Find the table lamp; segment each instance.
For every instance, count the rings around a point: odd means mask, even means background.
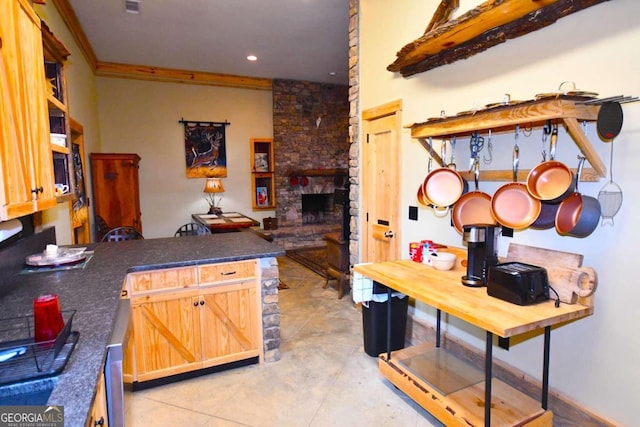
[[[207,178],[204,189],[203,191],[207,194],[206,199],[209,204],[210,208],[208,212],[210,214],[220,214],[223,212],[219,206],[220,201],[222,200],[222,196],[219,197],[216,203],[216,193],[224,193],[224,188],[222,182],[220,178]]]

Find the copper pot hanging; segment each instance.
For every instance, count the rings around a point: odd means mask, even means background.
[[[555,226],[558,233],[562,235],[567,235],[575,237],[586,237],[594,231],[598,224],[601,214],[601,207],[598,199],[590,196],[582,195],[578,190],[578,183],[582,170],[585,158],[579,155],[580,160],[576,177],[576,191],[560,203],[556,215]]]
[[[573,174],[570,168],[563,163],[555,160],[555,148],[558,135],[558,128],[556,123],[553,128],[550,139],[550,161],[544,161],[531,169],[527,177],[526,185],[530,194],[537,199],[551,203],[559,203],[574,192],[575,187]]]
[[[455,204],[460,197],[468,188],[468,184],[455,169],[455,164],[452,159],[450,164],[436,169],[429,172],[423,183],[422,188],[424,198],[438,211],[445,211],[449,207]],[[446,141],[442,141],[442,161],[445,162],[446,154]]]
[[[470,224],[495,224],[496,221],[491,212],[491,196],[479,190],[479,160],[477,156],[473,163],[475,191],[464,193],[455,204],[452,211],[452,223],[457,231],[462,234],[464,226]]]
[[[501,186],[495,193],[491,202],[492,214],[496,221],[502,225],[516,230],[528,228],[537,218],[541,209],[541,202],[529,193],[525,184],[518,183],[517,179],[519,160],[519,148],[517,143],[519,127],[516,127],[516,140],[513,151],[513,182]]]

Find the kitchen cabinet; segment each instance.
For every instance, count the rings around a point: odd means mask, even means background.
[[[573,140],[590,164],[591,168],[584,167],[581,181],[597,181],[606,175],[606,167],[588,139],[580,123],[597,120],[600,105],[584,104],[585,98],[560,95],[508,105],[504,105],[450,117],[439,117],[420,123],[410,125],[412,138],[418,139],[425,149],[430,152],[429,138],[444,139],[467,137],[474,132],[492,131],[494,135],[503,132],[513,132],[518,125],[524,128],[541,128],[549,121],[563,123]],[[501,170],[480,171],[480,180],[491,181],[511,181],[514,173],[510,170]],[[525,181],[529,170],[519,169],[518,180]],[[472,183],[473,177],[471,172],[459,172],[463,177]],[[443,159],[434,152],[433,157],[439,165],[443,165]]]
[[[255,357],[261,358],[262,340],[261,328],[260,281],[256,260],[225,263],[130,273],[127,277],[126,287],[131,299],[133,312],[132,345],[125,355],[124,365],[131,368],[131,382],[142,382]]]
[[[40,20],[27,0],[8,0],[0,3],[0,136],[0,221],[22,216],[55,206],[56,202],[54,187],[53,160],[49,142],[49,137],[45,83],[45,74],[42,62],[44,56]]]
[[[96,387],[96,391],[92,407],[91,408],[89,418],[87,421],[86,427],[94,427],[98,426],[103,427],[108,427],[108,418],[106,396],[105,381],[104,374],[101,374]]]
[[[44,65],[46,84],[46,98],[48,109],[48,116],[50,139],[49,138],[53,159],[53,169],[55,186],[61,188],[55,191],[58,202],[74,199],[75,178],[72,158],[71,143],[72,134],[68,106],[67,87],[65,69],[65,64],[70,53],[66,47],[51,32],[45,22],[41,22],[44,57]]]
[[[138,177],[140,158],[137,154],[119,153],[90,153],[94,212],[98,223],[98,216],[111,228],[130,226],[142,233],[141,215],[139,193],[139,177]],[[102,236],[98,235],[96,240],[100,240]]]
[[[252,190],[252,202],[253,210],[275,209],[274,163],[273,144],[272,139],[264,138],[252,138],[250,144],[252,168],[251,176]]]
[[[437,309],[436,344],[427,343],[380,355],[378,363],[380,372],[398,388],[448,426],[521,425],[551,426],[553,414],[547,409],[551,326],[555,327],[593,314],[593,308],[579,304],[563,304],[556,308],[552,300],[528,306],[519,306],[487,295],[486,288],[465,287],[460,282],[460,277],[466,273],[460,262],[451,271],[438,271],[426,265],[407,260],[356,265],[353,271]],[[505,338],[540,330],[544,332],[542,396],[539,402],[492,376],[492,352],[494,335]],[[440,345],[440,327],[441,311],[462,320],[486,332],[485,371],[480,370]],[[462,259],[465,251],[459,248],[456,253]]]

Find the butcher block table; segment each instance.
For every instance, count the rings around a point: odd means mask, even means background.
[[[238,231],[242,229],[260,225],[261,224],[257,221],[240,213],[234,212],[227,212],[219,214],[192,214],[192,217],[195,221],[208,227],[213,233],[217,232]]]
[[[436,344],[429,343],[379,355],[379,368],[382,375],[447,426],[512,426],[516,425],[539,426],[551,426],[553,415],[547,408],[548,390],[550,333],[552,326],[591,315],[594,308],[576,304],[562,304],[556,308],[553,299],[529,306],[520,306],[489,296],[485,287],[466,287],[461,284],[461,276],[467,273],[460,261],[467,256],[463,249],[447,249],[459,255],[455,267],[449,271],[438,271],[427,265],[406,260],[355,265],[354,271],[393,290],[403,293],[437,309]],[[544,359],[541,403],[497,379],[492,379],[492,358],[493,336],[506,338],[544,328]],[[440,332],[441,312],[447,313],[486,331],[485,373],[440,347]],[[388,324],[387,335],[392,332]]]

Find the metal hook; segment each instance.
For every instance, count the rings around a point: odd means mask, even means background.
[[[483,162],[486,164],[491,164],[492,162],[492,148],[493,150],[492,141],[492,131],[490,128],[488,131],[488,140],[487,144],[488,156],[483,156]]]
[[[430,156],[428,162],[428,172],[430,173],[432,170],[433,152],[433,144],[432,137],[429,137]]]

